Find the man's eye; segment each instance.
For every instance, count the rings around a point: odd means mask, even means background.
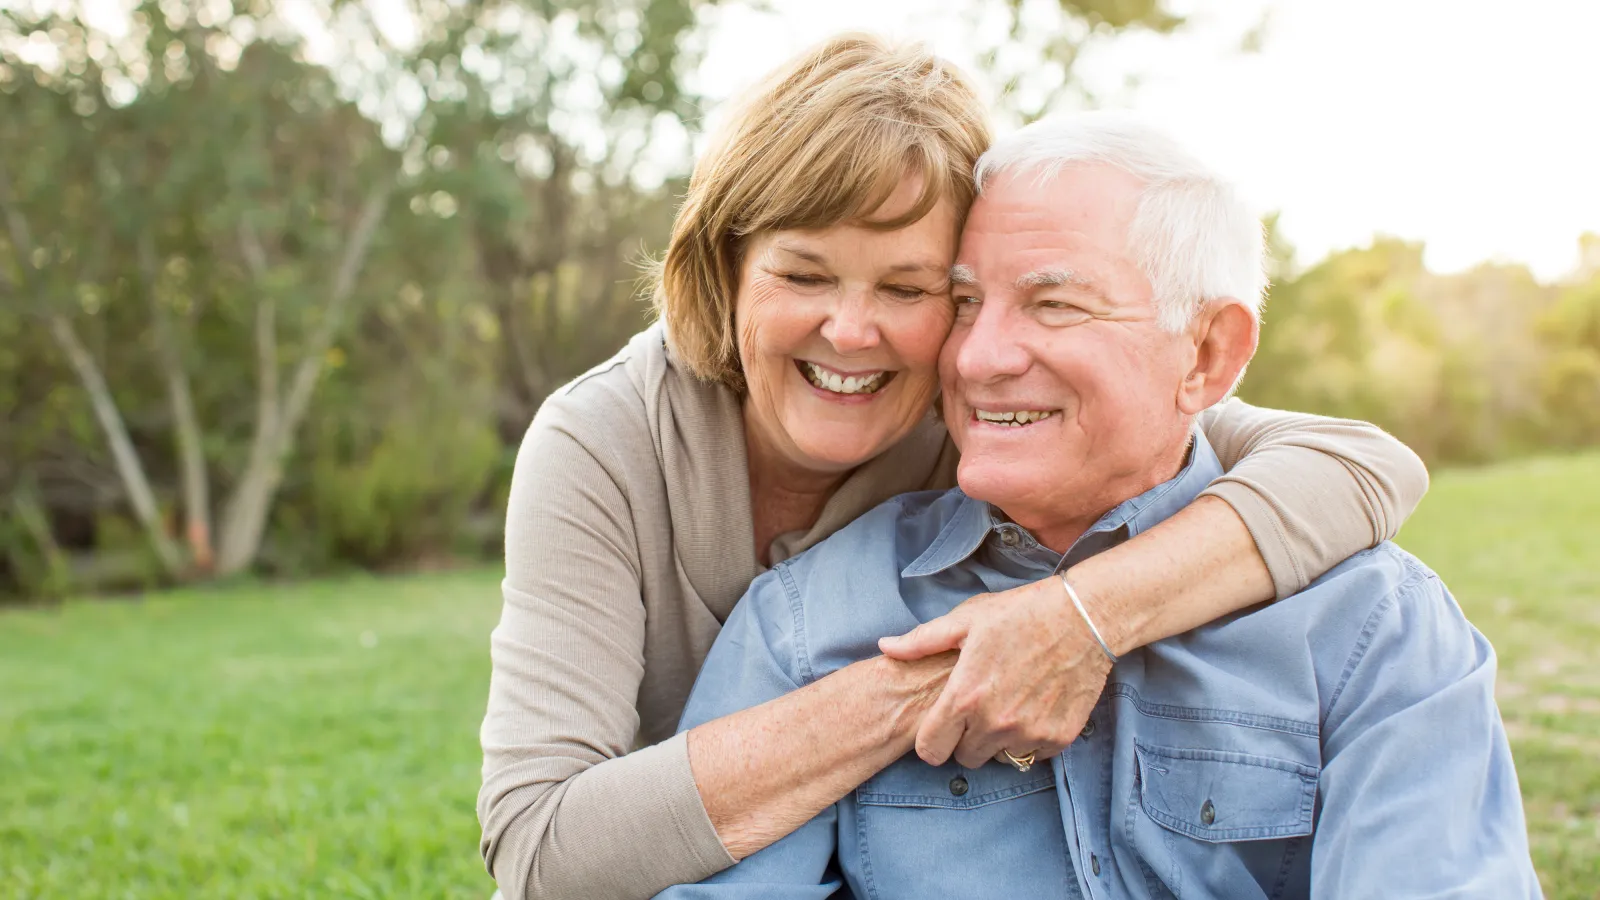
[[[1088,312],[1078,305],[1069,302],[1046,300],[1037,304],[1043,320],[1054,323],[1075,323],[1089,318]]]
[[[953,299],[958,314],[968,314],[975,313],[981,301],[977,298],[972,296],[956,295]]]

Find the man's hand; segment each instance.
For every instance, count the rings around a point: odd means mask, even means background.
[[[1054,577],[1000,593],[976,595],[946,615],[900,636],[881,639],[878,647],[888,657],[907,661],[959,648],[960,657],[937,701],[922,720],[914,746],[920,758],[932,765],[942,765],[952,754],[963,767],[976,768],[1006,750],[1021,757],[1033,751],[1040,761],[1058,753],[1080,734],[1105,685],[1111,665]]]

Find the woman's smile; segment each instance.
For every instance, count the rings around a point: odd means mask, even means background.
[[[869,403],[881,394],[893,380],[897,372],[883,369],[842,370],[809,360],[795,359],[795,366],[802,378],[817,396],[829,402],[844,403]]]

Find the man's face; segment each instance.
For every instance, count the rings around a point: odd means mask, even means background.
[[[1143,184],[1122,170],[1103,166],[1069,166],[1041,188],[1032,173],[1004,174],[993,180],[971,210],[957,255],[956,320],[939,362],[946,422],[960,451],[959,484],[968,495],[995,504],[1050,546],[1060,551],[1108,509],[1174,476],[1181,462],[1191,417],[1178,407],[1179,386],[1195,360],[1194,340],[1159,328],[1152,286],[1128,251],[1128,238]]]

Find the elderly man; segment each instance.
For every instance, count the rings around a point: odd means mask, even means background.
[[[844,887],[856,897],[1321,898],[1536,898],[1513,760],[1493,697],[1494,654],[1431,570],[1389,543],[1354,556],[1298,595],[1114,658],[1105,689],[1079,739],[1048,761],[1019,746],[980,766],[930,765],[909,754],[793,833],[705,883],[668,890],[667,897],[827,897]],[[1039,579],[1159,523],[1198,495],[1220,467],[1193,418],[1230,393],[1256,346],[1262,255],[1260,226],[1226,185],[1163,136],[1121,118],[1082,116],[1039,122],[998,143],[978,166],[981,195],[969,216],[953,278],[958,317],[941,361],[945,419],[962,453],[958,490],[900,496],[754,583],[718,638],[689,701],[684,728],[765,701],[876,652],[878,640],[943,616],[967,598]],[[1092,601],[1062,585],[1095,638]]]

